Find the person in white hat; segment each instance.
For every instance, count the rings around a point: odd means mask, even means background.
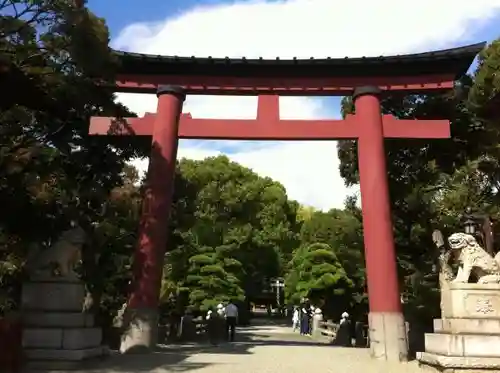
[[[220,317],[224,318],[225,316],[225,306],[224,308],[223,304],[218,304],[217,309],[217,313]]]
[[[341,316],[340,324],[342,324],[349,320],[349,314],[347,312],[343,312]]]

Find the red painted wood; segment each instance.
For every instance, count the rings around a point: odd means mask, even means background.
[[[237,119],[206,119],[194,118],[189,114],[182,114],[179,126],[178,137],[182,139],[255,140],[321,140],[354,139],[360,137],[359,122],[355,115],[350,115],[344,120],[279,120],[279,97],[275,95],[260,95],[258,101],[257,118],[245,120]],[[389,115],[383,115],[383,133],[385,138],[450,138],[449,120],[399,120]],[[148,114],[143,118],[130,118],[119,121],[115,121],[111,118],[96,117],[91,119],[89,134],[140,135],[151,135],[153,130],[155,114]]]
[[[261,121],[262,122],[266,121],[275,122],[280,120],[279,99],[279,95],[259,95],[257,105],[257,113],[256,117],[257,121]]]
[[[134,257],[134,276],[128,305],[132,308],[151,308],[155,309],[158,305],[164,254],[167,243],[168,224],[171,207],[178,142],[178,124],[184,98],[174,94],[161,94],[158,99],[157,114],[147,116],[143,121],[152,126],[152,148],[147,174],[143,204],[143,209],[139,231],[139,240]]]
[[[382,119],[383,121],[383,134],[385,138],[398,138],[443,139],[451,137],[450,126],[450,120],[401,120],[389,115],[384,115]]]
[[[315,96],[349,96],[356,87],[369,85],[378,87],[383,90],[394,91],[403,91],[407,93],[416,93],[431,90],[447,90],[453,88],[455,78],[454,74],[413,76],[405,77],[400,76],[360,77],[327,77],[311,78],[291,77],[277,79],[273,77],[265,78],[246,77],[196,76],[143,75],[126,75],[122,74],[117,76],[116,91],[121,92],[155,93],[159,85],[171,84],[183,87],[187,94],[218,95],[250,95],[267,94]]]
[[[90,135],[126,135],[149,136],[153,134],[154,123],[156,119],[156,114],[147,114],[141,118],[122,118],[118,119],[107,117],[91,117],[90,121],[89,132]]]
[[[401,312],[401,306],[396,264],[396,259],[388,187],[383,127],[379,98],[374,95],[361,95],[355,101],[356,118],[360,126],[361,134],[358,140],[358,156],[360,179],[360,185],[364,235],[365,256],[370,312]]]
[[[321,140],[354,139],[359,137],[358,123],[355,116],[350,116],[344,120],[283,120],[265,121],[254,119],[243,120],[237,119],[205,119],[193,118],[188,114],[183,114],[180,120],[178,137],[182,139],[209,139],[232,140]],[[442,139],[450,137],[450,122],[446,120],[398,120],[394,118],[383,117],[383,132],[385,138],[401,138]],[[127,118],[127,124],[119,127],[112,123],[114,118],[99,117],[92,118],[89,134],[94,135],[151,135],[154,122],[154,118]]]
[[[22,325],[20,320],[18,317],[12,318],[6,317],[8,318],[0,318],[0,372],[8,372],[15,373],[21,371],[23,361],[22,338]]]
[[[287,120],[271,121],[249,120],[225,120],[203,119],[189,119],[183,116],[179,132],[179,137],[185,139],[214,139],[237,140],[309,140],[354,139],[358,137],[357,124],[351,121],[335,120]]]

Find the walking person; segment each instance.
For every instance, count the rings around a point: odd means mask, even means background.
[[[301,314],[300,325],[301,335],[310,335],[310,323],[311,315],[310,306],[307,302],[302,306],[301,310]]]
[[[218,304],[217,308],[217,312],[220,317],[224,318],[225,316],[225,310],[223,304]]]
[[[352,347],[351,332],[351,323],[349,318],[349,314],[347,312],[343,312],[341,316],[341,321],[340,319],[339,327],[337,332],[335,344],[344,347]]]
[[[228,339],[225,316],[226,318],[225,312],[225,308],[223,304],[219,303],[216,310],[217,315],[218,319],[218,326],[217,328],[220,339],[226,340]]]
[[[295,307],[294,310],[292,318],[293,327],[293,331],[296,332],[300,327],[300,314],[299,307]]]
[[[232,303],[234,302],[229,302],[229,304],[225,307],[226,327],[226,332],[229,338],[229,341],[233,342],[235,337],[235,330],[238,319],[238,310],[237,306]]]
[[[218,343],[218,330],[217,332],[218,324],[218,317],[216,313],[215,313],[210,309],[209,309],[206,316],[207,325],[207,329],[209,340],[209,342],[213,345],[217,345]]]
[[[309,316],[310,314],[309,321],[309,335],[312,335],[313,325],[313,316],[315,312],[316,308],[315,307],[311,305],[309,309]]]

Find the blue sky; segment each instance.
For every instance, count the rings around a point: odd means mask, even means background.
[[[111,37],[116,37],[120,30],[133,23],[160,21],[167,18],[175,16],[195,7],[209,5],[232,4],[237,1],[209,0],[170,0],[166,1],[160,0],[89,0],[88,5],[91,10],[99,16],[105,18],[111,33]],[[490,21],[480,32],[468,38],[471,43],[478,41],[490,41],[500,36],[500,30],[498,26],[499,17],[494,17]],[[275,2],[275,0],[268,2]]]
[[[416,2],[404,2],[396,0],[352,0],[340,2],[332,0],[264,0],[230,1],[208,0],[89,0],[88,5],[96,15],[105,18],[110,29],[114,47],[141,53],[208,56],[239,56],[272,58],[297,56],[302,58],[317,57],[371,56],[401,54],[448,48],[484,41],[490,41],[500,36],[500,0],[476,0],[459,4],[454,0],[420,0]],[[284,185],[290,197],[302,203],[324,209],[342,206],[344,198],[353,192],[352,188],[346,188],[338,170],[338,159],[335,142],[285,142],[281,143],[206,141],[181,141],[179,156],[197,159],[224,153],[232,159],[262,175],[271,177]],[[197,96],[187,98],[184,108],[196,117],[247,118],[255,117],[256,102],[243,99],[221,101],[218,97]],[[280,98],[282,117],[298,119],[315,118],[334,118],[339,116],[339,99]],[[153,95],[119,95],[119,100],[139,114],[155,111],[156,100]]]
[[[117,35],[120,30],[132,23],[158,21],[168,17],[173,16],[193,7],[201,5],[212,5],[223,3],[223,1],[215,0],[115,0],[89,0],[88,5],[90,9],[99,16],[105,18],[110,29],[112,37]]]

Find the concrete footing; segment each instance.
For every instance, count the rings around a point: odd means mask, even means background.
[[[371,312],[369,315],[369,335],[371,354],[373,358],[381,360],[392,361],[407,361],[408,357],[408,349],[406,327],[402,313],[379,313]]]
[[[139,309],[127,308],[124,314],[123,327],[123,331],[120,348],[120,353],[143,353],[152,350],[156,345],[158,337],[158,310],[156,309],[143,308]]]

